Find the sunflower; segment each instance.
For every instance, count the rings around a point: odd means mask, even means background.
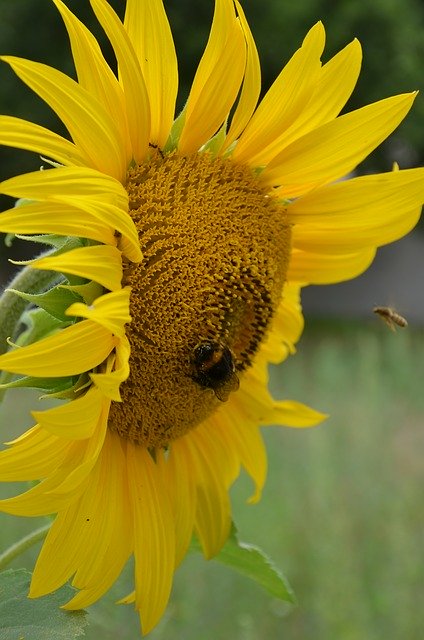
[[[2,58],[58,114],[69,132],[70,140],[22,119],[4,116],[0,120],[1,143],[32,151],[47,159],[44,169],[9,179],[1,184],[2,193],[19,199],[18,206],[0,215],[0,231],[21,235],[48,245],[46,253],[28,264],[12,286],[22,307],[21,332],[9,328],[0,361],[5,387],[31,385],[62,401],[48,410],[31,412],[37,423],[0,453],[0,476],[3,481],[40,481],[20,495],[0,501],[1,511],[22,516],[56,515],[37,560],[29,596],[48,594],[70,579],[78,592],[64,608],[77,609],[93,604],[111,586],[130,557],[134,556],[134,592],[124,598],[139,610],[143,634],[157,625],[169,598],[174,571],[186,554],[193,533],[199,539],[206,559],[218,554],[230,533],[231,513],[228,491],[243,466],[255,483],[251,503],[259,500],[266,473],[266,455],[259,427],[267,425],[310,427],[326,417],[296,401],[274,401],[268,390],[268,363],[279,363],[293,352],[304,325],[298,296],[304,284],[337,282],[357,276],[370,265],[377,247],[405,235],[417,222],[423,197],[423,169],[412,169],[337,181],[351,171],[398,126],[412,105],[415,93],[395,96],[339,116],[357,81],[362,52],[356,39],[322,66],[325,31],[319,22],[310,31],[259,104],[260,70],[255,44],[238,0],[217,0],[210,35],[183,111],[175,118],[178,73],[172,35],[161,0],[128,0],[123,24],[105,0],[90,2],[115,51],[118,75],[109,68],[93,35],[60,0],[53,0],[68,30],[78,82],[46,65],[13,57]]]

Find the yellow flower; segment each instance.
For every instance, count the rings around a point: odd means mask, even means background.
[[[257,107],[261,75],[255,45],[238,0],[216,0],[212,30],[183,112],[174,120],[178,78],[174,44],[161,0],[128,0],[123,25],[105,0],[90,1],[114,49],[119,68],[118,79],[104,60],[95,38],[60,0],[54,1],[67,26],[79,82],[45,65],[13,57],[4,57],[19,77],[53,108],[68,129],[72,142],[35,124],[4,115],[0,121],[0,142],[35,152],[51,160],[47,169],[3,181],[1,192],[26,202],[0,216],[0,232],[43,235],[55,249],[28,267],[65,275],[39,298],[45,330],[42,338],[27,331],[17,346],[0,357],[0,368],[70,401],[33,414],[37,423],[0,454],[0,478],[4,481],[41,481],[24,493],[0,502],[1,511],[18,515],[57,514],[37,560],[30,595],[35,598],[56,589],[69,579],[79,591],[64,608],[88,607],[110,587],[131,555],[135,556],[134,592],[123,601],[134,601],[145,634],[157,623],[167,604],[175,568],[182,561],[194,532],[208,559],[218,553],[229,534],[231,515],[228,491],[242,466],[256,483],[251,502],[259,499],[266,475],[266,456],[259,426],[274,424],[303,427],[318,423],[324,416],[294,401],[274,401],[268,392],[267,366],[291,354],[303,328],[298,292],[305,283],[331,283],[354,277],[369,267],[377,247],[408,233],[418,219],[423,198],[423,169],[411,169],[335,182],[355,168],[406,117],[416,94],[395,96],[339,116],[356,83],[361,63],[361,48],[356,39],[323,66],[320,61],[326,35],[321,22],[314,26]]]

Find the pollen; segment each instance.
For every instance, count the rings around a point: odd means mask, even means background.
[[[251,364],[281,297],[286,274],[290,249],[290,230],[283,206],[267,192],[250,168],[222,158],[212,158],[206,153],[184,157],[175,153],[164,156],[157,150],[145,164],[133,168],[128,172],[126,186],[129,196],[130,214],[137,228],[143,256],[142,263],[125,265],[123,284],[131,286],[130,311],[133,319],[126,332],[131,346],[130,376],[121,387],[122,402],[112,402],[109,425],[122,436],[149,448],[164,447],[197,426],[214,412],[238,386],[238,379]]]

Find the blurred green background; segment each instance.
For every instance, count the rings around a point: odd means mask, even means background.
[[[262,593],[258,587],[223,567],[191,555],[178,571],[171,603],[165,618],[150,637],[154,640],[173,638],[188,640],[255,640],[260,638],[298,640],[421,640],[424,618],[420,597],[424,575],[422,557],[423,506],[422,489],[424,472],[422,463],[424,402],[422,383],[424,376],[423,316],[417,305],[423,301],[421,271],[408,263],[408,271],[401,271],[400,281],[391,288],[396,301],[414,280],[410,296],[416,327],[392,333],[375,319],[355,322],[328,320],[328,315],[340,315],[330,300],[342,300],[341,285],[334,287],[333,299],[324,298],[329,288],[313,288],[306,292],[307,329],[296,356],[273,372],[272,383],[276,394],[302,401],[332,415],[326,423],[312,430],[264,429],[270,455],[269,479],[261,502],[254,507],[243,504],[250,491],[249,481],[243,476],[234,488],[234,509],[241,539],[261,545],[284,570],[297,594],[300,605],[293,610]],[[363,70],[356,91],[347,106],[349,110],[393,94],[421,88],[422,78],[424,6],[421,0],[305,0],[295,3],[280,0],[242,1],[260,52],[265,91],[313,23],[322,18],[327,30],[326,60],[356,36],[364,48]],[[73,75],[66,31],[53,4],[47,0],[0,0],[0,52],[40,60]],[[183,104],[210,27],[213,0],[165,1],[173,28],[179,58],[181,82],[179,105]],[[395,158],[404,167],[421,164],[424,156],[424,100],[419,96],[413,111],[399,129],[362,167],[362,171],[389,170]],[[130,590],[125,576],[113,592],[91,609],[94,623],[85,637],[130,640],[138,636],[138,619],[129,607],[112,606],[112,602]],[[1,71],[0,111],[40,123],[65,134],[58,118],[5,67]],[[28,412],[34,403],[12,392],[0,412],[4,440],[28,426]],[[38,169],[41,160],[34,154],[1,149],[0,178]],[[343,309],[352,317],[362,301],[381,294],[380,280],[364,285],[359,279],[348,290]],[[0,549],[42,522],[0,515]],[[85,0],[71,0],[66,2],[103,42],[106,55],[111,54]],[[391,253],[379,270],[387,281],[390,266],[396,261]],[[13,565],[32,567],[35,549]],[[17,257],[18,244],[2,254]],[[124,1],[110,2],[122,14]],[[5,262],[2,258],[1,275],[5,277]],[[318,314],[325,320],[312,320]],[[389,302],[379,298],[374,303]]]

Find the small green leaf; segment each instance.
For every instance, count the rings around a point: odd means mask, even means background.
[[[69,316],[66,316],[65,311],[72,304],[81,301],[81,298],[68,289],[66,289],[59,285],[39,294],[32,294],[23,292],[13,289],[7,289],[31,303],[34,304],[43,309],[56,318],[69,322]]]
[[[14,207],[17,208],[30,204],[31,204],[35,201],[34,200],[23,198],[21,198],[15,201]]]
[[[54,317],[43,309],[39,308],[27,310],[22,316],[21,321],[28,327],[17,337],[16,344],[20,346],[25,346],[33,343],[49,335],[55,331],[73,323],[70,317],[65,323]]]
[[[34,388],[49,394],[61,393],[74,388],[76,377],[70,377],[45,378],[30,376],[23,376],[11,381],[0,384],[0,388],[4,389],[19,388]]]
[[[227,130],[227,121],[225,121],[216,135],[214,136],[203,146],[201,151],[204,152],[209,151],[212,155],[212,157],[215,157],[222,147],[225,141]]]
[[[174,121],[171,130],[169,137],[163,149],[164,153],[169,153],[176,149],[182,131],[185,123],[186,116],[187,104],[186,104],[183,109]]]
[[[233,524],[231,533],[226,543],[219,554],[213,559],[237,571],[241,574],[253,580],[267,591],[271,595],[281,600],[296,604],[296,599],[294,593],[285,577],[280,570],[276,568],[271,559],[259,548],[253,545],[238,541],[236,526]],[[196,539],[192,540],[192,550],[201,551],[200,545]]]
[[[59,255],[59,254],[81,246],[85,246],[86,243],[84,239],[71,236],[63,236],[52,234],[41,234],[37,235],[35,234],[31,235],[25,234],[16,234],[16,238],[31,242],[45,244],[54,247],[54,250],[46,252],[42,257],[48,256]],[[26,261],[11,261],[17,264],[30,264],[36,258]]]
[[[97,297],[101,296],[104,292],[103,287],[94,281],[90,281],[90,282],[78,285],[59,285],[63,288],[74,292],[83,299],[86,305],[91,305]]]
[[[32,574],[22,568],[18,570],[8,570],[0,573],[0,640],[70,640],[84,636],[84,629],[88,623],[85,612],[81,611],[71,612],[65,611],[59,608],[75,594],[72,588],[66,585],[52,594],[36,599],[29,599],[27,595]]]
[[[9,248],[11,248],[14,240],[16,236],[16,234],[12,233],[7,233],[4,238],[4,244]]]

